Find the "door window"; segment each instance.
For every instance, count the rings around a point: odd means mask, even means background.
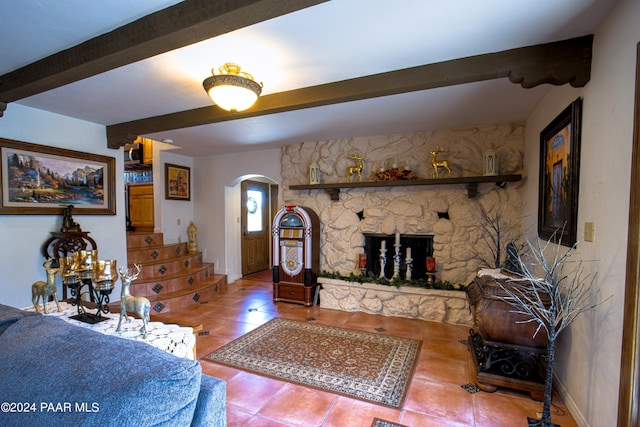
[[[263,220],[263,196],[261,191],[251,190],[247,190],[247,232],[255,232],[262,231],[264,227]]]

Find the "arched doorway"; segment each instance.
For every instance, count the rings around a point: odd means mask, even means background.
[[[246,206],[246,198],[243,204],[242,187],[242,182],[247,180],[261,182],[268,184],[269,188],[269,204],[268,208],[269,218],[267,224],[267,228],[269,232],[269,242],[268,246],[269,252],[269,268],[271,265],[271,246],[270,242],[271,220],[280,207],[279,192],[279,185],[276,181],[264,175],[252,174],[246,174],[233,179],[225,188],[224,202],[225,220],[225,250],[226,256],[225,267],[229,282],[233,282],[243,276],[242,269],[242,243],[243,233],[242,226],[243,206]]]
[[[243,180],[241,184],[241,230],[242,276],[243,276],[269,269],[270,249],[270,198],[269,183],[251,180]]]

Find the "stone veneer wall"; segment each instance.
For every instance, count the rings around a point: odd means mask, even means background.
[[[421,178],[432,178],[431,156],[429,152],[439,147],[448,149],[438,158],[450,160],[453,177],[482,175],[482,154],[492,148],[498,152],[500,174],[522,173],[525,131],[524,123],[514,123],[477,126],[465,128],[368,137],[358,137],[316,142],[308,142],[282,147],[281,167],[284,204],[309,207],[317,213],[321,222],[321,270],[343,274],[358,273],[357,264],[358,254],[363,252],[365,233],[434,234],[434,256],[437,261],[437,278],[455,283],[469,284],[480,266],[474,251],[483,251],[482,232],[478,226],[477,205],[481,204],[491,213],[500,211],[505,221],[520,230],[522,206],[522,183],[508,183],[506,188],[502,189],[490,183],[479,184],[477,199],[468,199],[465,185],[447,185],[342,189],[339,201],[332,201],[324,190],[289,190],[289,185],[309,183],[309,164],[315,161],[319,164],[323,183],[348,182],[347,169],[356,163],[348,157],[356,151],[365,157],[363,180],[370,181],[375,171],[388,168],[394,163],[413,171]],[[386,255],[393,255],[390,247]]]

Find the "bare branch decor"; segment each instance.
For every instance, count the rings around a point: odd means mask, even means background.
[[[596,276],[585,273],[582,262],[570,259],[575,253],[577,242],[569,249],[563,248],[560,239],[553,233],[546,242],[537,237],[534,242],[528,242],[528,260],[517,254],[517,262],[522,272],[521,277],[509,281],[507,286],[500,284],[506,295],[499,298],[513,307],[513,312],[523,315],[528,318],[520,323],[534,322],[537,326],[534,336],[543,331],[548,337],[546,374],[542,416],[541,420],[529,419],[529,426],[552,427],[551,416],[551,406],[553,371],[556,337],[582,313],[595,309],[601,303],[595,302],[593,287]],[[565,230],[558,230],[559,235]]]
[[[527,247],[522,242],[520,225],[515,221],[509,220],[505,214],[504,207],[496,206],[490,209],[486,209],[482,204],[478,204],[474,213],[475,222],[480,236],[478,245],[471,245],[470,250],[473,258],[479,263],[481,267],[494,268],[503,268],[508,256],[506,246],[515,245],[517,250],[521,251]]]

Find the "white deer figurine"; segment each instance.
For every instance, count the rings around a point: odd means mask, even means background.
[[[47,281],[37,281],[32,284],[32,302],[36,311],[40,313],[40,307],[37,301],[42,297],[43,311],[47,315],[48,313],[46,302],[49,296],[53,296],[55,302],[57,307],[57,311],[61,312],[62,310],[59,305],[55,276],[59,270],[59,268],[50,268],[54,258],[49,258],[44,260],[43,267],[47,275]]]
[[[135,297],[130,294],[130,288],[131,282],[139,276],[141,269],[141,265],[137,264],[133,264],[136,269],[136,274],[130,275],[127,267],[119,267],[119,272],[122,284],[121,299],[121,309],[119,321],[116,329],[116,333],[120,331],[123,316],[128,323],[130,320],[126,312],[133,312],[137,314],[143,322],[143,325],[140,330],[143,331],[143,338],[146,338],[148,333],[148,324],[150,316],[150,303],[148,299],[144,297]]]
[[[449,162],[448,160],[437,160],[437,154],[449,151],[438,147],[434,151],[430,151],[431,157],[431,164],[434,169],[433,173],[433,177],[438,178],[438,169],[441,167],[445,168],[448,172],[448,177],[451,177],[451,172]]]

